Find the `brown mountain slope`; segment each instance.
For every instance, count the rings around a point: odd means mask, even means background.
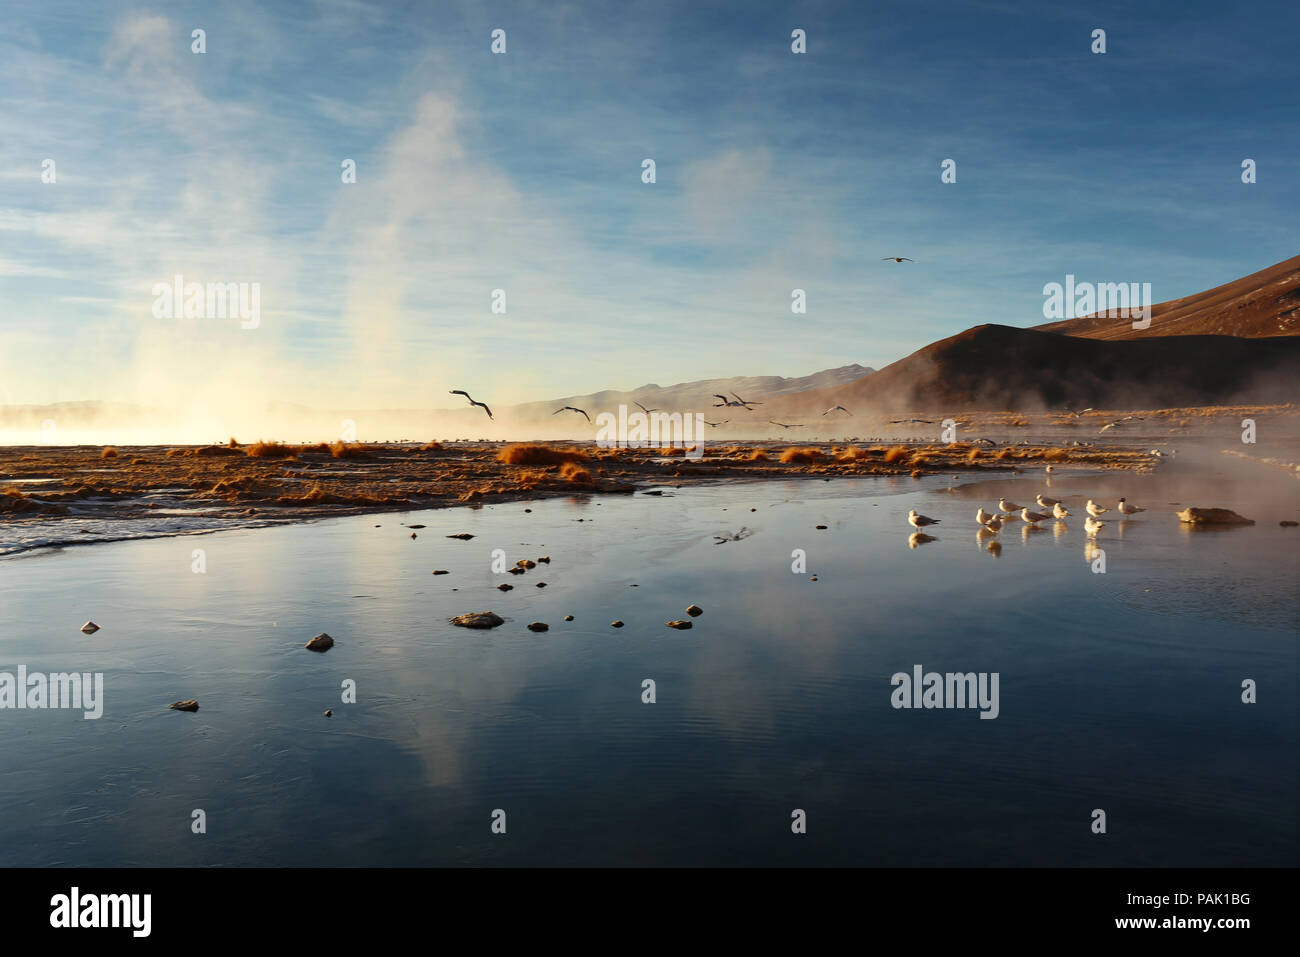
[[[1150,327],[1146,329],[1132,329],[1132,319],[1092,315],[1035,326],[1035,330],[1094,339],[1133,339],[1193,335],[1221,335],[1253,338],[1300,335],[1300,255],[1255,273],[1200,293],[1154,305]]]
[[[1198,335],[1117,341],[1062,336],[1054,333],[996,325],[981,325],[930,345],[866,377],[846,385],[784,397],[762,410],[766,413],[809,416],[839,403],[857,415],[912,410],[953,411],[970,408],[1019,410],[1092,406],[1100,408],[1161,407],[1221,404],[1231,401],[1269,403],[1295,401],[1300,393],[1300,337],[1246,338]]]

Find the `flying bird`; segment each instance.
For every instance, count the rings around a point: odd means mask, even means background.
[[[914,527],[918,529],[934,524],[938,524],[941,520],[936,520],[917,513],[914,509],[910,509],[908,521]]]
[[[558,414],[564,411],[571,411],[583,414],[589,422],[591,421],[590,417],[584,410],[575,407],[565,406],[555,411],[552,415]]]
[[[635,404],[641,409],[643,413],[648,414],[655,412],[662,411],[659,409],[648,409],[640,403],[634,401],[634,405]]]
[[[773,424],[787,429],[799,427],[803,427],[802,424],[788,424],[777,422],[773,420],[769,420],[770,424]]]
[[[1093,407],[1090,407],[1077,411],[1066,405],[1066,410],[1077,418],[1089,412],[1093,411]]]
[[[905,261],[910,262],[915,262],[911,259],[906,257],[882,257],[882,261],[893,261],[897,263],[900,263]]]
[[[1126,498],[1121,497],[1118,503],[1118,511],[1125,515],[1130,515],[1145,511],[1146,508],[1134,506],[1126,502]]]
[[[449,394],[459,394],[465,396],[469,402],[471,406],[478,406],[484,409],[490,419],[493,419],[492,412],[485,403],[473,400],[469,393],[463,390],[449,390]]]
[[[712,427],[717,427],[723,424],[727,424],[730,420],[724,420],[721,422],[710,422],[707,420],[703,420],[705,425]]]
[[[821,413],[823,417],[835,411],[841,411],[849,415],[853,415],[849,411],[841,405],[836,405]]]
[[[712,394],[721,400],[721,402],[713,404],[713,407],[726,407],[737,406],[739,403],[728,400],[727,397],[719,394]]]
[[[735,396],[738,405],[749,409],[749,406],[753,405],[762,404],[761,402],[756,402],[742,399],[739,395],[732,391],[731,395]]]

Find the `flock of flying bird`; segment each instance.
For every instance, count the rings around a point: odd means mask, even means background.
[[[753,411],[752,407],[763,403],[756,401],[743,399],[737,393],[731,392],[732,399],[720,394],[713,395],[721,401],[712,405],[716,408],[724,407],[743,408],[749,411]],[[494,419],[492,412],[486,403],[474,400],[466,390],[449,390],[449,394],[456,394],[464,396],[471,406],[482,407],[490,420]],[[566,411],[582,414],[590,423],[591,418],[586,410],[571,406],[564,406],[552,413],[554,416]],[[834,405],[821,414],[825,416],[838,411],[851,416],[851,412],[841,405]],[[776,425],[786,429],[803,427],[803,424],[789,424],[769,420],[770,424]],[[638,402],[633,402],[646,415],[663,410],[656,408],[648,408]],[[716,422],[704,420],[706,425],[716,427],[726,424],[731,420]]]
[[[980,506],[976,514],[976,520],[980,527],[979,534],[997,534],[1006,523],[1018,520],[1024,522],[1028,528],[1037,528],[1039,522],[1053,519],[1060,521],[1072,515],[1061,500],[1040,494],[1036,496],[1036,503],[1046,512],[1035,511],[1008,501],[1005,497],[1000,499],[998,511],[990,513]],[[1090,497],[1084,507],[1088,515],[1083,526],[1089,538],[1095,538],[1105,524],[1099,516],[1112,510],[1096,504]],[[912,508],[909,512],[908,522],[919,531],[929,526],[939,524],[941,520],[922,515]],[[1130,516],[1147,510],[1127,502],[1126,498],[1121,497],[1115,509],[1123,516]]]

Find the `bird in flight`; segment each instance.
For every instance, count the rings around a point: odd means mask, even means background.
[[[803,427],[802,424],[788,424],[777,422],[773,420],[769,420],[769,423],[788,429],[792,428]]]
[[[655,409],[648,409],[640,403],[634,401],[634,405],[635,404],[647,415],[661,410],[657,408]]]
[[[915,261],[906,257],[882,257],[882,261],[893,261],[897,263],[900,263],[905,261],[909,262],[913,262]]]
[[[835,405],[822,413],[822,416],[826,416],[833,412],[838,411],[844,412],[845,414],[852,415],[846,408],[841,405]]]
[[[732,392],[731,395],[735,396],[738,405],[747,409],[752,405],[762,404],[762,403],[742,399],[737,393]]]
[[[1075,410],[1066,405],[1066,410],[1077,418],[1082,416],[1082,415],[1093,411],[1092,406],[1079,411]]]
[[[717,427],[723,424],[727,424],[730,420],[724,420],[720,422],[711,422],[707,420],[703,420],[705,425],[712,427]]]
[[[471,406],[478,406],[484,409],[490,419],[494,418],[490,409],[485,403],[473,400],[469,393],[463,390],[449,390],[449,394],[459,394],[465,396],[469,402]]]
[[[558,414],[564,411],[571,411],[583,414],[590,422],[590,417],[584,410],[575,407],[565,406],[555,411],[552,415]]]

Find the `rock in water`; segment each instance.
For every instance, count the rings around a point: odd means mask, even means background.
[[[536,621],[531,623],[527,626],[529,630],[536,632],[544,632],[549,630],[549,626],[545,623]]]
[[[565,621],[572,621],[574,620],[574,616],[570,614],[571,615],[566,615],[564,618]]]
[[[684,630],[692,628],[692,622],[688,619],[681,619],[677,620],[671,621],[665,623],[667,627],[668,627],[680,630]]]
[[[488,629],[496,627],[504,623],[504,619],[490,611],[477,613],[466,613],[450,619],[451,623],[456,626],[477,629]]]
[[[459,533],[457,534],[449,535],[445,537],[464,540],[469,540],[476,536],[472,534],[468,533]]]
[[[324,716],[329,717],[333,716],[332,715],[332,710],[327,710],[324,712]]]
[[[1203,525],[1252,525],[1256,523],[1228,509],[1218,508],[1189,507],[1177,513],[1181,522],[1185,523]]]
[[[513,586],[506,583],[503,583],[496,586],[498,590],[505,591],[513,590]]]
[[[696,617],[703,614],[703,609],[696,605],[692,604],[686,609],[686,613],[692,617]]]
[[[624,627],[624,622],[621,620],[616,620],[611,623],[611,627],[620,628]]]
[[[310,640],[306,643],[305,648],[315,651],[322,652],[326,651],[334,645],[334,639],[326,633],[321,633]]]
[[[169,709],[191,712],[195,712],[200,708],[196,699],[187,699],[189,700],[177,701],[169,705]]]
[[[436,576],[441,575],[449,574],[449,570],[444,570],[438,569],[440,570],[433,570],[432,574]]]
[[[88,635],[92,634],[100,630],[100,627],[92,621],[87,621],[80,629],[82,632]]]

